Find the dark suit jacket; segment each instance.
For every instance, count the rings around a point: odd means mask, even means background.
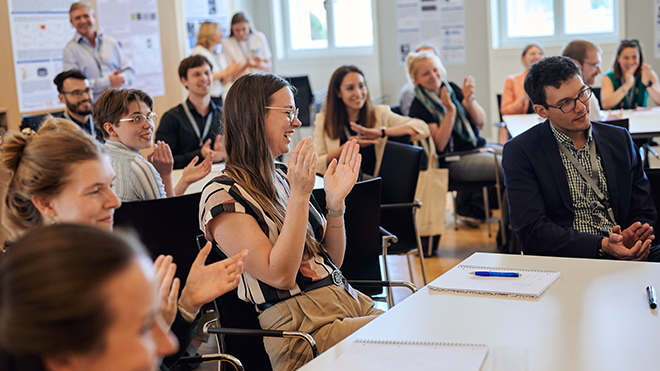
[[[572,199],[557,142],[550,128],[550,124],[548,120],[512,139],[504,146],[502,160],[509,206],[511,224],[522,245],[523,252],[527,254],[593,258],[597,257],[601,236],[580,232],[573,229],[574,211]],[[642,162],[628,132],[623,128],[592,122],[593,135],[606,177],[610,200],[617,223],[624,229],[637,221],[655,226],[656,211],[651,194],[650,184],[643,170]]]

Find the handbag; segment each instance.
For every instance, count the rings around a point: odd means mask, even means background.
[[[423,139],[419,142],[427,154],[428,158],[428,169],[420,171],[416,189],[415,198],[421,201],[422,205],[417,214],[417,225],[420,236],[434,236],[442,234],[445,228],[446,199],[448,190],[448,169],[438,167],[438,158],[435,146],[432,140]]]

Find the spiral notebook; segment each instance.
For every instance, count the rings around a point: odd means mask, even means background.
[[[560,272],[554,271],[519,269],[463,265],[458,265],[441,276],[429,285],[429,289],[435,291],[485,295],[517,297],[531,299],[539,298],[560,276]],[[521,277],[480,277],[470,274],[475,271],[514,272],[520,273]]]
[[[351,344],[332,366],[331,371],[363,371],[380,370],[449,371],[479,371],[488,352],[488,346],[480,344],[446,343],[405,341],[369,340],[360,339]]]

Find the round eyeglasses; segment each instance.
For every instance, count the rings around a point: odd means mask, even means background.
[[[299,108],[279,107],[264,107],[267,109],[272,109],[289,111],[284,113],[288,115],[288,119],[290,123],[294,123],[293,122],[298,116],[299,112]]]
[[[151,122],[152,124],[156,120],[158,116],[156,113],[152,112],[147,115],[139,114],[132,118],[127,118],[118,120],[121,122],[132,122],[136,124],[137,125],[143,125],[147,120]]]

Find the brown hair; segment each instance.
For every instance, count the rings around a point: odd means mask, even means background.
[[[599,53],[602,53],[600,47],[593,43],[585,40],[573,40],[565,46],[562,52],[562,56],[568,57],[574,60],[583,65],[589,51],[595,50]]]
[[[198,55],[193,55],[186,58],[181,61],[178,70],[179,77],[182,78],[188,79],[187,74],[189,69],[198,67],[206,64],[212,69],[210,61],[202,55],[196,54]]]
[[[226,172],[233,179],[253,197],[266,213],[272,217],[278,229],[282,228],[286,209],[284,197],[278,190],[273,157],[268,141],[265,128],[266,107],[272,104],[273,95],[284,88],[294,89],[287,81],[276,75],[272,74],[256,73],[240,77],[232,86],[227,95],[223,110],[225,125],[225,146],[227,154]],[[305,245],[305,254],[312,255],[320,250],[320,244],[313,238],[314,234],[308,222]]]
[[[151,96],[142,90],[125,88],[113,88],[105,91],[94,104],[92,116],[94,124],[102,132],[105,139],[109,139],[109,135],[103,126],[106,122],[110,123],[114,126],[119,126],[119,120],[129,113],[129,107],[132,102],[142,102],[146,104],[150,110],[153,110],[153,100]]]
[[[94,11],[90,3],[84,1],[80,1],[78,2],[72,3],[70,7],[69,14],[79,8],[84,7],[88,8],[93,15],[93,13]]]
[[[330,80],[326,100],[325,110],[324,129],[329,138],[334,139],[342,138],[344,125],[348,122],[348,113],[345,105],[342,99],[338,95],[340,92],[340,87],[345,76],[349,73],[353,72],[358,73],[364,78],[363,72],[357,67],[353,65],[346,65],[336,69]],[[371,129],[376,123],[375,113],[371,101],[368,88],[365,103],[360,111],[359,118],[360,124]]]
[[[83,132],[78,126],[67,120],[48,116],[37,133],[30,134],[16,133],[5,138],[0,149],[0,161],[11,174],[2,210],[2,222],[12,236],[16,237],[25,231],[43,224],[42,216],[30,199],[34,196],[43,196],[50,197],[58,195],[66,185],[74,165],[84,161],[100,159],[103,154],[103,150],[100,144],[92,137]]]
[[[523,49],[521,55],[523,58],[532,47],[536,47],[541,51],[542,55],[546,55],[545,54],[544,50],[540,44],[536,43],[529,43],[531,44],[527,44]]]
[[[638,81],[641,77],[641,69],[644,62],[643,59],[643,55],[640,42],[635,39],[626,39],[621,41],[617,49],[616,55],[613,66],[614,78],[616,80],[620,80],[622,77],[622,72],[621,67],[617,59],[623,50],[627,48],[636,48],[638,52],[639,56],[639,66],[635,72],[634,76]]]
[[[238,12],[233,15],[230,23],[230,37],[235,37],[233,31],[231,27],[235,24],[241,23],[244,22],[248,23],[249,33],[253,33],[252,26],[252,21],[250,17],[247,13],[243,12]]]
[[[70,353],[83,354],[104,348],[105,333],[113,321],[113,314],[109,312],[103,288],[106,282],[124,270],[139,256],[145,254],[143,248],[135,237],[113,234],[90,226],[57,224],[37,229],[12,244],[2,256],[0,262],[0,322],[0,350],[19,360],[13,364],[16,370],[34,369],[43,370],[43,358]]]
[[[197,36],[197,40],[196,44],[208,49],[216,45],[216,39],[215,41],[217,31],[220,29],[218,23],[206,21],[201,24]]]

